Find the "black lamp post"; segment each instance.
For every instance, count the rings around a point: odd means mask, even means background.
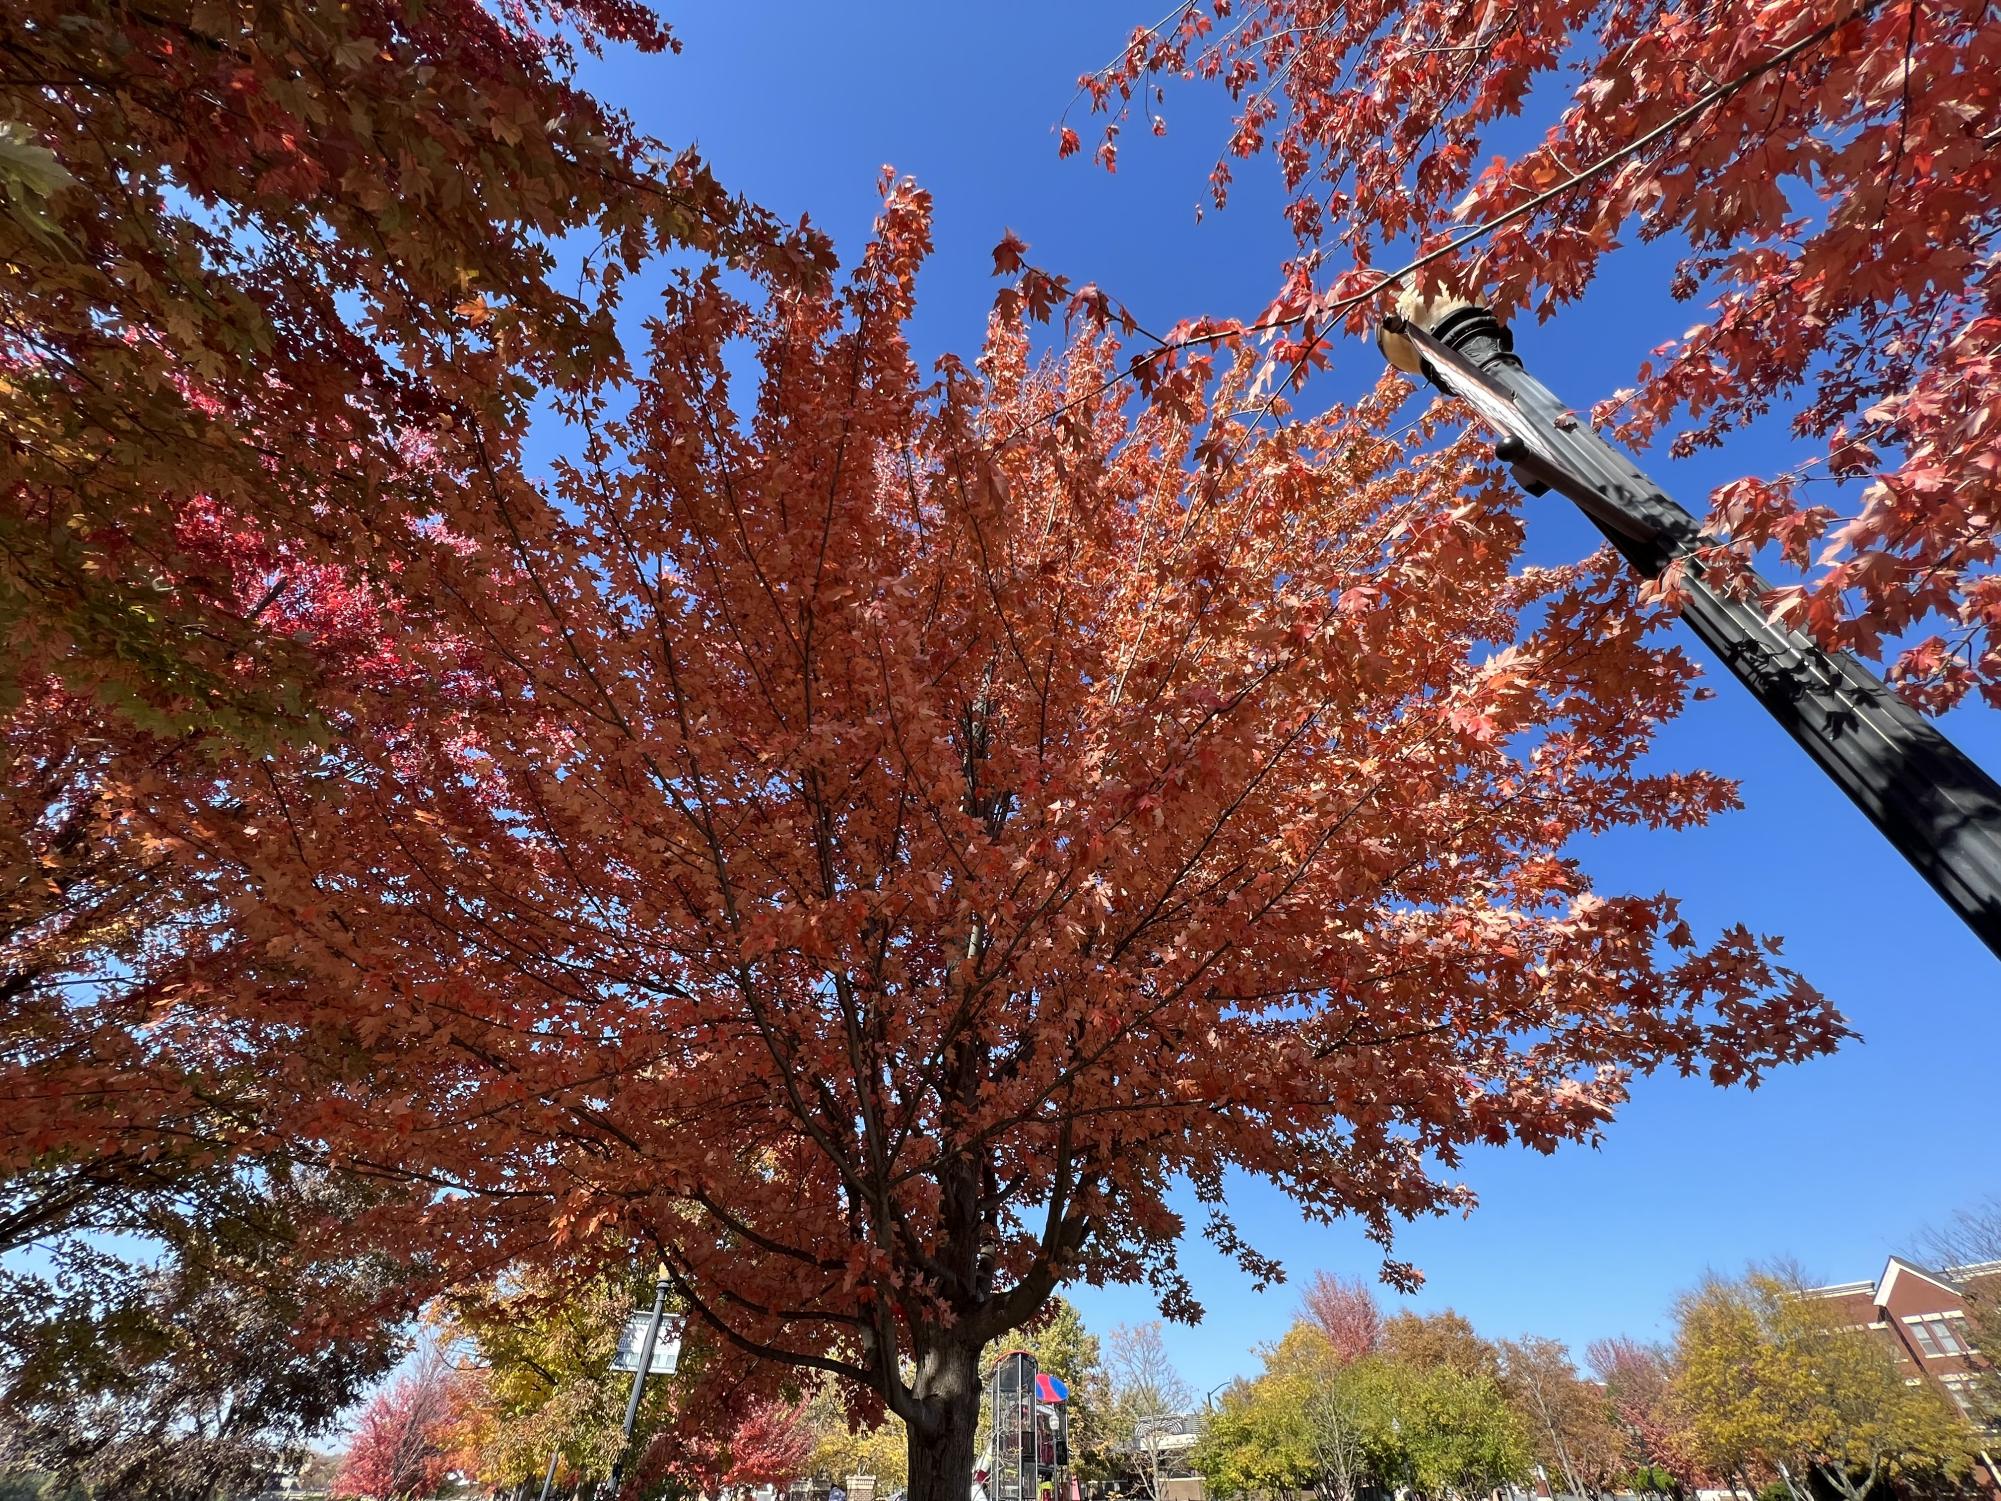
[[[638,1353],[623,1423],[621,1444],[602,1494],[607,1501],[617,1496],[621,1483],[626,1459],[630,1448],[647,1376],[653,1364],[656,1346],[665,1320],[665,1305],[670,1283],[663,1265],[656,1283],[656,1296]]]
[[[1554,490],[1575,502],[1639,574],[1652,579],[1682,559],[1686,597],[1680,616],[1997,957],[2001,957],[2001,786],[1853,656],[1821,649],[1807,637],[1772,620],[1757,603],[1710,580],[1695,553],[1704,541],[1694,518],[1532,376],[1514,353],[1511,333],[1483,308],[1449,299],[1385,318],[1379,340],[1392,363],[1465,400],[1505,436],[1495,451],[1531,495]],[[1748,595],[1763,586],[1753,574]]]

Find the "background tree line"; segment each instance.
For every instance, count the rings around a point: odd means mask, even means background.
[[[1584,1497],[1629,1491],[1683,1496],[1700,1488],[1734,1487],[1755,1495],[1859,1501],[1872,1494],[1951,1495],[1965,1491],[2001,1386],[1992,1362],[1978,1375],[1972,1414],[1962,1412],[1931,1382],[1907,1379],[1888,1346],[1868,1331],[1843,1325],[1837,1303],[1804,1296],[1799,1274],[1783,1267],[1728,1279],[1712,1276],[1677,1300],[1672,1340],[1658,1346],[1623,1337],[1592,1342],[1582,1372],[1562,1342],[1537,1336],[1489,1341],[1454,1311],[1383,1317],[1367,1287],[1321,1276],[1309,1290],[1300,1320],[1264,1354],[1263,1372],[1230,1387],[1207,1425],[1194,1459],[1213,1496],[1295,1493],[1348,1501],[1363,1495],[1477,1496],[1546,1479],[1551,1491]],[[1940,1243],[1951,1261],[1993,1259],[1997,1218],[1991,1209],[1961,1217]],[[1968,1325],[1977,1346],[1992,1351],[2001,1289],[1976,1283],[1968,1296]]]
[[[1799,1297],[1799,1274],[1781,1267],[1707,1281],[1677,1299],[1673,1338],[1660,1345],[1617,1336],[1592,1342],[1581,1366],[1559,1340],[1485,1338],[1457,1311],[1385,1313],[1367,1285],[1321,1273],[1305,1288],[1295,1324],[1262,1353],[1262,1368],[1201,1409],[1153,1323],[1093,1332],[1061,1297],[1027,1332],[983,1351],[983,1371],[1009,1348],[1024,1348],[1069,1386],[1072,1468],[1081,1479],[1137,1497],[1158,1496],[1164,1476],[1192,1468],[1213,1497],[1303,1495],[1334,1501],[1399,1494],[1467,1498],[1534,1484],[1539,1466],[1553,1491],[1579,1497],[1733,1487],[1775,1501],[1841,1501],[1962,1494],[1983,1440],[1975,1424],[2001,1421],[2001,1373],[1989,1362],[1970,1389],[1973,1423],[1928,1383],[1909,1384],[1876,1337],[1841,1325],[1833,1302]],[[553,1463],[556,1496],[588,1494],[616,1457],[630,1376],[609,1367],[624,1322],[651,1285],[627,1276],[567,1283],[513,1273],[433,1305],[414,1337],[385,1313],[356,1336],[356,1307],[392,1308],[393,1266],[364,1256],[341,1267],[288,1255],[300,1225],[328,1206],[355,1213],[357,1201],[310,1179],[205,1196],[209,1224],[155,1223],[173,1254],[149,1269],[72,1245],[46,1284],[9,1280],[0,1411],[0,1480],[9,1495],[191,1499],[252,1493],[348,1413],[346,1450],[316,1472],[331,1494],[387,1501],[463,1487],[534,1496]],[[625,1497],[735,1496],[757,1486],[875,1477],[883,1495],[907,1484],[907,1435],[871,1391],[839,1380],[732,1363],[692,1326],[674,1379],[650,1381],[639,1415]],[[1954,1218],[1928,1246],[1940,1265],[2001,1259],[2001,1202]],[[2001,1349],[2001,1287],[1969,1286],[1968,1343]],[[1191,1455],[1167,1454],[1155,1439],[1166,1420],[1193,1417],[1202,1433]]]

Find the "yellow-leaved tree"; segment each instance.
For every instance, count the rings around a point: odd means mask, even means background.
[[[459,1296],[445,1311],[445,1330],[483,1374],[477,1399],[464,1405],[456,1435],[459,1466],[498,1486],[540,1481],[553,1453],[557,1455],[558,1478],[566,1483],[607,1472],[622,1446],[621,1424],[631,1378],[610,1365],[636,1292],[623,1277],[610,1276],[567,1287],[543,1277],[526,1275]],[[639,1444],[644,1445],[669,1411],[669,1382],[650,1382],[641,1417]]]
[[[1888,1349],[1864,1331],[1846,1327],[1835,1304],[1806,1295],[1797,1276],[1759,1271],[1734,1282],[1713,1278],[1679,1300],[1674,1401],[1703,1464],[1725,1475],[1776,1475],[1800,1495],[1816,1474],[1844,1501],[1861,1501],[1885,1481],[1952,1477],[1966,1470],[1973,1435],[1944,1398],[1928,1384],[1908,1385]]]

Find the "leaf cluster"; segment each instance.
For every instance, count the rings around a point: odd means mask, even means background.
[[[1301,248],[1281,294],[1261,316],[1233,326],[1272,335],[1295,377],[1326,361],[1343,324],[1355,333],[1402,284],[1445,289],[1544,320],[1580,299],[1610,259],[1637,241],[1672,246],[1671,295],[1699,306],[1684,331],[1664,330],[1630,386],[1595,413],[1628,442],[1667,436],[1677,458],[1777,416],[1815,449],[1803,464],[1726,483],[1711,496],[1710,533],[1787,571],[1767,604],[1828,643],[1890,660],[1890,678],[1933,713],[1973,693],[2001,705],[2001,592],[1995,570],[2001,519],[1966,500],[1967,479],[1996,465],[1996,234],[2001,231],[2001,177],[1994,164],[1992,76],[2001,20],[1976,0],[1904,5],[1866,0],[1835,7],[1757,0],[1699,13],[1628,0],[1494,10],[1477,0],[1367,1],[1331,9],[1315,0],[1197,0],[1135,34],[1109,65],[1081,80],[1091,109],[1107,117],[1099,161],[1114,165],[1119,131],[1137,112],[1161,131],[1167,90],[1188,79],[1225,88],[1238,113],[1210,180],[1220,207],[1242,161],[1270,152],[1289,193],[1284,214]],[[1380,256],[1420,252],[1394,273],[1376,269]],[[1066,124],[1058,151],[1083,144]]]
[[[260,1176],[237,1181],[226,1196],[210,1195],[176,1218],[156,1212],[146,1223],[144,1240],[62,1243],[41,1260],[50,1271],[7,1271],[0,1320],[0,1428],[5,1434],[4,1462],[103,1494],[194,1501],[221,1487],[257,1486],[314,1438],[330,1431],[344,1410],[399,1357],[400,1268],[378,1255],[327,1256],[309,1243],[330,1216],[355,1213],[357,1197],[324,1180]]]

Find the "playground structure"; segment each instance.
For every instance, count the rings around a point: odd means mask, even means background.
[[[988,1501],[1075,1501],[1077,1488],[1070,1472],[1067,1387],[1058,1377],[1040,1371],[1033,1353],[1017,1350],[1001,1355],[986,1382],[991,1432],[985,1459],[984,1490]]]

